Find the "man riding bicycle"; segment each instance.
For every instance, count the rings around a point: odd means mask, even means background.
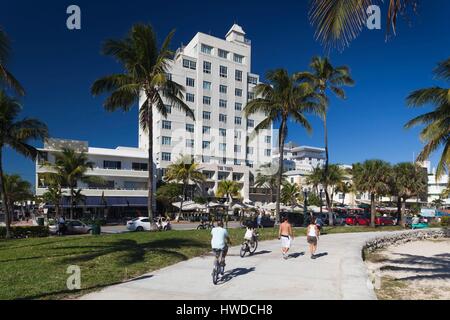
[[[231,246],[231,241],[228,234],[227,230],[223,227],[223,221],[220,221],[217,223],[217,227],[214,227],[211,232],[212,237],[211,242],[211,246],[212,248],[216,253],[222,251],[222,257],[221,261],[222,267],[225,267],[225,258],[227,254],[228,250],[228,245],[229,243]]]

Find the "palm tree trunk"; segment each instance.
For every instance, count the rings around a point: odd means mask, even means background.
[[[148,181],[148,214],[151,225],[153,222],[153,178],[154,180],[153,173],[153,132],[152,105],[150,100],[148,98],[147,103],[147,116],[148,142],[148,172],[149,176]],[[148,97],[151,95],[147,95]]]
[[[396,225],[400,225],[401,224],[402,216],[402,204],[401,197],[399,196],[397,196],[397,221]]]
[[[10,230],[10,216],[7,199],[6,195],[6,191],[4,183],[3,173],[2,154],[2,149],[0,146],[0,187],[1,197],[3,209],[5,216],[6,231],[5,238],[8,239],[11,237]]]
[[[406,198],[404,198],[402,199],[401,208],[401,226],[404,227],[405,227],[406,223],[405,215],[406,205]]]
[[[326,179],[327,175],[328,177],[329,163],[328,140],[327,117],[326,113],[325,112],[323,120],[324,125],[324,129],[325,157],[326,157],[325,162],[324,174]],[[327,208],[331,213],[331,208],[330,197],[328,191],[328,187],[327,180],[325,179],[324,184],[324,188],[326,196]]]
[[[373,193],[371,193],[371,221],[370,223],[371,227],[375,227],[375,218],[376,214],[375,201],[375,194]]]
[[[284,151],[285,133],[285,129],[286,121],[287,120],[283,119],[280,127],[279,152],[280,156],[279,157],[279,168],[277,180],[276,193],[276,218],[277,222],[280,222],[280,210],[281,186],[283,171]]]
[[[177,223],[178,222],[182,214],[182,209],[183,203],[185,199],[186,188],[186,184],[183,183],[183,187],[181,200],[180,205],[179,213],[176,219]]]
[[[70,203],[70,218],[72,221],[73,217],[73,194],[74,190],[72,189],[71,188]]]

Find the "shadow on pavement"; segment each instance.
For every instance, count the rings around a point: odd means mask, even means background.
[[[298,253],[293,253],[288,255],[288,258],[295,258],[293,259],[300,257],[300,256],[304,256],[305,254],[305,252],[300,252]]]
[[[237,277],[248,274],[249,273],[255,271],[255,267],[250,267],[252,268],[236,268],[226,272],[222,278],[221,281],[223,282],[227,282]]]
[[[255,252],[255,253],[251,255],[254,256],[266,254],[270,253],[273,251],[263,250],[261,251]]]
[[[322,252],[324,253],[315,254],[314,256],[316,259],[321,257],[329,255],[328,254],[328,252]]]

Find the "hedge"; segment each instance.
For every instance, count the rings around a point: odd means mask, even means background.
[[[26,226],[24,227],[11,227],[10,232],[11,234],[11,238],[17,239],[26,238],[34,238],[45,237],[49,236],[49,231],[48,227],[44,226]],[[0,227],[0,239],[4,239],[6,234],[6,227]]]
[[[450,216],[443,216],[441,219],[441,225],[444,227],[450,227]]]

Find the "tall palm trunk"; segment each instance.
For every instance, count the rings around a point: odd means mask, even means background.
[[[404,227],[405,227],[406,223],[405,211],[406,209],[406,198],[403,198],[401,201],[401,226]]]
[[[186,183],[183,183],[183,187],[181,200],[180,205],[178,216],[176,217],[176,221],[178,222],[182,214],[182,209],[183,203],[186,197]]]
[[[279,143],[279,155],[280,153],[279,162],[279,168],[277,180],[276,193],[276,216],[277,222],[280,222],[280,212],[281,190],[281,186],[283,171],[284,151],[285,131],[286,121],[287,120],[283,119],[281,125],[281,129]]]
[[[397,196],[397,220],[396,225],[400,225],[401,224],[402,216],[402,204],[401,197],[399,196]]]
[[[153,128],[152,105],[150,100],[148,98],[147,103],[147,115],[148,141],[148,172],[149,176],[148,181],[148,213],[149,219],[151,224],[153,224],[153,180],[154,179],[153,174]],[[147,98],[148,97],[152,96],[147,94]]]
[[[2,150],[0,146],[0,187],[1,197],[3,209],[5,216],[6,231],[5,238],[8,239],[11,237],[10,230],[10,215],[7,198],[6,195],[6,189],[4,183],[3,167],[2,160]]]
[[[375,199],[375,194],[373,193],[371,193],[371,221],[370,223],[371,227],[375,227],[375,218],[376,214]]]

